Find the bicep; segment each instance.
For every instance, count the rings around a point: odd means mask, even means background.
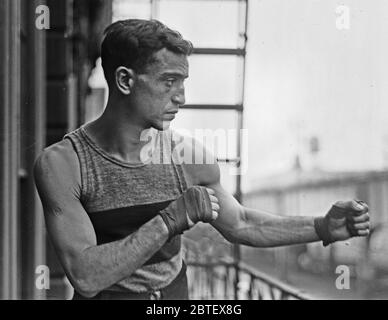
[[[215,221],[211,223],[228,241],[233,241],[234,231],[242,225],[244,214],[244,208],[234,197],[234,196],[223,187],[220,180],[220,169],[218,164],[214,164],[210,165],[205,165],[201,167],[197,167],[197,172],[201,177],[200,184],[214,190],[220,206],[218,217]]]
[[[215,221],[211,223],[227,240],[232,240],[234,230],[239,227],[242,221],[244,210],[240,203],[227,191],[223,188],[220,182],[208,185],[207,187],[213,189],[217,198],[218,198],[220,208],[218,217]]]
[[[193,185],[201,185],[214,190],[220,206],[218,218],[210,224],[214,227],[228,240],[233,241],[234,231],[241,226],[241,224],[244,220],[244,209],[238,201],[221,185],[220,168],[215,156],[207,149],[197,142],[196,141],[195,155],[196,159],[202,159],[207,164],[192,164],[190,165],[186,164],[185,167],[191,180],[193,181]]]
[[[80,201],[76,172],[77,172],[70,162],[54,152],[50,154],[43,154],[36,162],[34,171],[35,181],[43,206],[47,231],[59,257],[66,269],[70,266],[72,259],[76,258],[82,251],[91,246],[96,245],[96,236],[91,222],[87,214]]]

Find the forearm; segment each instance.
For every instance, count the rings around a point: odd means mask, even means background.
[[[86,296],[92,296],[131,275],[134,271],[140,267],[160,249],[168,239],[169,236],[167,227],[159,215],[145,224],[136,232],[121,240],[87,248],[77,257],[73,261],[73,279],[76,289]]]
[[[270,247],[303,243],[316,241],[320,240],[315,230],[313,217],[304,217],[300,216],[296,217],[288,216],[280,216],[269,214],[248,208],[244,208],[240,222],[233,230],[233,242],[256,247]]]

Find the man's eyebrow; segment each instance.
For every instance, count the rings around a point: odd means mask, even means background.
[[[182,78],[188,78],[188,74],[184,73],[176,72],[170,71],[172,72],[166,71],[168,72],[163,72],[161,75],[161,77],[167,77],[172,76]]]

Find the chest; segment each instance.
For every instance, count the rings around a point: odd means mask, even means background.
[[[139,206],[143,206],[147,204],[164,202],[169,200],[176,199],[187,187],[187,182],[181,169],[174,164],[153,164],[144,166],[137,168],[128,168],[105,163],[104,165],[95,165],[89,166],[86,179],[87,187],[87,195],[84,205],[88,212],[93,212],[112,209]]]

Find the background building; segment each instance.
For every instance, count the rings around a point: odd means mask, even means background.
[[[257,189],[244,194],[244,203],[250,207],[260,207],[269,212],[274,213],[302,216],[319,216],[330,209],[330,204],[340,199],[363,199],[370,205],[371,219],[371,236],[361,238],[353,238],[346,242],[338,242],[326,247],[319,243],[315,243],[270,249],[264,249],[243,248],[242,259],[254,266],[320,298],[384,298],[388,297],[388,290],[385,280],[388,274],[388,246],[386,240],[388,236],[388,200],[386,196],[388,189],[388,172],[384,171],[354,172],[327,172],[319,170],[304,171],[296,168],[286,173],[275,175],[261,182]],[[336,273],[338,266],[348,266],[351,278],[350,290],[338,290],[335,285]]]

